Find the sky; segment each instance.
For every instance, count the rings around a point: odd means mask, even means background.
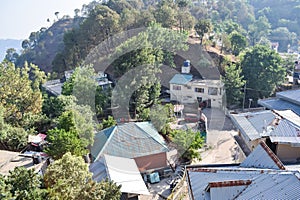
[[[64,15],[74,16],[74,10],[77,8],[81,10],[83,4],[87,4],[93,0],[1,0],[0,5],[0,39],[20,39],[22,40],[28,38],[31,32],[36,32],[42,27],[49,27],[53,22],[56,19],[55,12],[59,12],[59,17],[62,17]],[[48,17],[52,23],[47,22]]]

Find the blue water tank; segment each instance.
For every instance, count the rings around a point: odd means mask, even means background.
[[[149,181],[152,185],[152,183],[156,183],[160,182],[159,172],[158,174],[158,172],[154,172],[154,173],[149,174]]]
[[[184,60],[183,66],[185,67],[189,67],[190,65],[190,60],[186,60],[185,62]]]

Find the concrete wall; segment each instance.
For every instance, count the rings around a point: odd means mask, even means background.
[[[297,158],[299,162],[300,156],[300,147],[292,147],[291,145],[287,144],[278,144],[277,147],[277,155],[279,159],[283,162],[297,162]]]
[[[261,138],[259,138],[255,140],[249,141],[247,137],[246,139],[243,134],[239,131],[239,136],[243,139],[245,143],[252,152],[256,146],[257,147],[261,141],[265,141],[265,139]]]
[[[202,102],[203,101],[211,100],[211,107],[216,108],[221,108],[222,106],[223,97],[224,93],[223,89],[217,86],[213,86],[203,85],[194,84],[182,85],[170,84],[170,100],[175,100],[180,102],[184,104],[187,103],[192,103],[197,102],[197,97],[198,97],[202,98]],[[210,87],[215,87],[217,92],[216,91],[216,95],[211,95],[208,93]],[[196,88],[201,88],[205,90],[202,92],[196,92]],[[176,87],[180,87],[180,90],[174,90],[174,86]]]

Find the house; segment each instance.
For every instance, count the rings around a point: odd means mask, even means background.
[[[142,177],[134,159],[125,158],[107,155],[105,153],[99,160],[93,163],[89,167],[89,171],[93,174],[92,179],[97,182],[100,182],[107,179],[111,181],[114,181],[117,185],[121,185],[122,199],[136,199],[140,195],[150,195],[150,194]]]
[[[258,104],[268,109],[273,110],[285,110],[289,109],[296,113],[298,115],[300,115],[300,90],[298,89],[294,89],[296,90],[290,90],[279,92],[276,93],[276,97],[275,98],[271,98],[263,99],[258,100]]]
[[[159,169],[175,165],[175,163],[177,152],[176,150],[170,150],[162,136],[159,135],[159,134],[152,124],[148,122],[131,122],[114,126],[103,130],[96,134],[94,139],[94,143],[91,149],[91,155],[94,161],[98,161],[105,154],[113,156],[121,157],[126,158],[130,158],[134,159],[140,171],[143,172],[149,170]]]
[[[257,147],[241,164],[213,165],[199,166],[186,166],[186,178],[188,186],[188,192],[191,200],[199,200],[203,199],[207,200],[240,199],[291,199],[299,199],[300,195],[299,191],[300,185],[300,175],[299,171],[287,170],[283,164],[264,142],[261,142]]]
[[[61,79],[57,79],[48,81],[42,85],[42,86],[48,94],[53,96],[57,96],[61,95],[62,91],[62,87],[65,81],[66,82],[71,77],[74,71],[75,70],[69,70],[64,72],[64,77]],[[92,78],[96,81],[97,85],[104,89],[104,90],[110,88],[112,85],[112,81],[108,80],[107,76],[108,75],[102,72],[98,72],[98,74],[94,77],[90,77]]]
[[[221,108],[223,104],[223,97],[225,92],[224,89],[224,84],[219,80],[212,80],[195,78],[190,72],[190,63],[188,60],[183,63],[181,74],[175,74],[173,78],[169,81],[170,87],[170,101],[177,101],[183,104],[197,103],[202,106],[207,107]]]
[[[279,111],[264,110],[264,111],[242,113],[236,114],[230,114],[231,119],[238,130],[239,131],[239,135],[251,151],[262,141],[264,141],[280,159],[282,161],[286,163],[296,163],[300,161],[300,117],[291,110]]]
[[[46,169],[49,163],[48,161],[48,157],[46,154],[38,152],[27,151],[23,153],[21,153],[9,151],[0,150],[0,174],[4,175],[8,175],[10,170],[14,170],[15,167],[24,167],[27,169],[32,169],[37,173],[41,175],[44,175]]]

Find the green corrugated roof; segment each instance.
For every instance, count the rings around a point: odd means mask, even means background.
[[[173,78],[171,79],[169,83],[172,84],[184,85],[191,81],[192,81],[193,77],[191,74],[175,74]]]
[[[96,134],[94,144],[91,149],[91,153],[93,157],[97,159],[100,155],[105,154],[122,157],[128,158],[132,158],[154,154],[169,151],[164,140],[159,134],[150,122],[139,122],[137,123],[129,123],[118,125],[108,129],[106,129]]]
[[[115,130],[115,126],[103,130],[95,135],[94,139],[94,143],[91,149],[91,153],[94,158],[97,158],[98,155],[101,154],[101,151],[107,142],[114,131]]]

